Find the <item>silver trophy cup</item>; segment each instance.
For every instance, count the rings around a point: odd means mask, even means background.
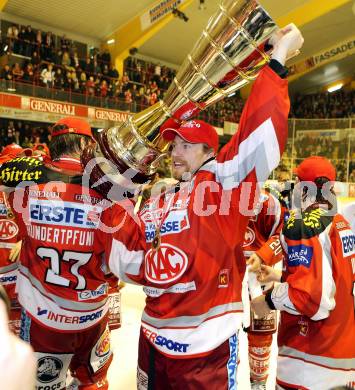
[[[190,53],[185,60],[162,101],[131,117],[124,123],[119,126],[103,130],[97,135],[97,145],[87,148],[83,154],[82,160],[93,186],[105,196],[114,194],[114,188],[125,189],[133,192],[136,185],[149,181],[156,171],[160,161],[167,152],[169,145],[161,136],[159,130],[169,118],[178,122],[185,121],[197,115],[203,110],[231,94],[256,78],[259,72],[269,61],[272,48],[267,42],[277,27],[275,23],[264,9],[254,0],[223,0],[219,6],[219,10],[210,19],[206,28]]]

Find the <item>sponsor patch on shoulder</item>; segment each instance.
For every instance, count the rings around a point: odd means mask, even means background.
[[[336,223],[336,229],[340,230],[346,228],[347,226],[347,224],[343,221]]]
[[[342,246],[343,255],[344,257],[348,257],[354,255],[355,255],[355,235],[353,231],[349,229],[339,231],[339,235],[341,240]]]
[[[189,218],[186,210],[174,210],[169,212],[169,214],[162,224],[160,228],[160,232],[161,236],[172,234],[177,234],[185,230],[190,228]],[[154,240],[156,227],[151,217],[151,213],[146,213],[142,218],[145,223],[145,230],[146,242],[151,242]],[[159,215],[162,215],[161,211]]]
[[[302,244],[298,245],[288,247],[288,266],[293,267],[302,265],[308,268],[310,267],[313,256],[313,249],[311,246],[307,246]]]

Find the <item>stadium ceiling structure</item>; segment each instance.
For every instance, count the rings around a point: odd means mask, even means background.
[[[137,47],[139,54],[161,61],[179,66],[191,49],[205,27],[210,16],[217,10],[220,0],[205,0],[202,8],[199,0],[181,0],[182,5],[178,7],[186,16],[187,22],[182,18],[173,17],[170,12],[158,28],[152,29],[148,35],[139,31],[139,21],[141,16],[162,0],[143,0],[70,0],[0,0],[0,10],[6,13],[75,33],[105,42],[115,36],[115,45],[125,42],[125,49],[129,49],[130,42],[129,37],[137,35],[136,41],[132,40],[132,47]],[[291,78],[293,92],[305,88],[305,82],[307,91],[334,82],[337,78],[354,76],[355,68],[355,0],[294,0],[290,1],[270,0],[260,0],[260,2],[275,20],[281,25],[294,21],[300,28],[305,38],[305,42],[301,55],[293,60],[296,71]],[[309,67],[311,61],[315,65]]]

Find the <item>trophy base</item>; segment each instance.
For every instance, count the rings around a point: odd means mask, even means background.
[[[85,169],[85,175],[89,176],[90,187],[105,197],[110,200],[119,201],[129,197],[133,197],[139,186],[152,180],[155,174],[149,175],[145,175],[131,168],[124,160],[113,153],[109,147],[105,132],[104,131],[94,136],[98,144],[86,147],[81,156],[81,161]]]

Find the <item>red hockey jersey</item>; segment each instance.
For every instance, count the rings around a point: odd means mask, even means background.
[[[324,210],[319,208],[300,214],[292,213],[283,230],[281,240],[286,252],[282,282],[275,287],[269,297],[276,308],[282,310],[278,341],[279,349],[277,379],[279,384],[302,389],[321,390],[351,383],[355,385],[355,342],[354,288],[355,250],[355,236],[346,220],[340,215],[331,216]]]
[[[280,240],[280,233],[282,229],[284,219],[285,209],[277,198],[273,194],[266,190],[264,190],[261,195],[258,203],[254,211],[255,215],[250,218],[244,239],[243,248],[244,255],[246,259],[251,256],[254,252],[259,255],[265,264],[272,265],[282,260],[283,256],[283,252]]]
[[[76,331],[86,329],[101,320],[108,310],[107,299],[108,285],[105,279],[105,265],[103,259],[104,246],[107,239],[106,234],[100,227],[108,217],[109,209],[106,201],[94,191],[83,186],[80,161],[64,158],[56,162],[50,167],[35,159],[26,157],[12,160],[4,164],[0,170],[0,176],[4,185],[11,187],[24,180],[33,180],[37,183],[23,188],[17,187],[9,198],[13,210],[17,218],[23,243],[20,259],[18,283],[17,284],[19,302],[35,320],[50,328],[62,331]]]
[[[15,289],[18,272],[18,264],[9,261],[9,254],[15,243],[19,241],[18,234],[19,229],[13,213],[7,199],[7,195],[3,192],[0,192],[0,282],[5,288],[11,300],[15,298]]]
[[[147,338],[161,353],[177,358],[206,355],[234,334],[240,325],[243,308],[242,301],[242,283],[245,272],[245,261],[242,251],[242,244],[248,220],[253,212],[256,183],[265,181],[271,170],[277,166],[286,141],[289,104],[287,89],[287,81],[282,79],[268,67],[261,71],[243,112],[238,131],[221,151],[216,160],[209,161],[196,173],[190,182],[181,183],[179,191],[167,193],[164,197],[147,202],[139,213],[141,231],[133,217],[122,210],[115,215],[115,224],[123,224],[114,238],[109,263],[111,270],[124,280],[144,285],[144,290],[147,296],[146,305],[142,317],[143,332]],[[160,231],[161,243],[156,251],[152,246],[157,226]]]

